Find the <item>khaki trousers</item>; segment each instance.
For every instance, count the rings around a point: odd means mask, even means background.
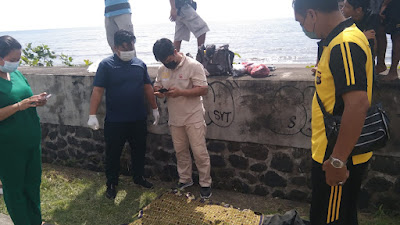
[[[189,144],[191,148],[199,175],[199,183],[201,187],[210,187],[212,182],[210,171],[211,167],[209,154],[206,145],[205,136],[206,130],[206,126],[204,121],[196,123],[183,126],[170,126],[170,130],[173,142],[174,147],[176,152],[177,164],[177,168],[179,176],[179,182],[183,183],[187,183],[192,181],[192,161],[191,156],[189,150]]]

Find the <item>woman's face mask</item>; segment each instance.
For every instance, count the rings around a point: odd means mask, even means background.
[[[0,64],[0,70],[5,73],[10,73],[16,71],[19,66],[19,61],[15,62],[12,62],[6,61],[3,59],[2,59],[4,62],[4,66],[1,66]]]
[[[136,55],[136,51],[134,50],[130,51],[120,51],[120,55],[119,56],[121,60],[125,61],[129,61],[133,59]]]

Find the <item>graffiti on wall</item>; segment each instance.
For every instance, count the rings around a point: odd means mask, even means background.
[[[214,124],[219,127],[229,127],[233,122],[235,118],[235,103],[233,95],[233,90],[238,87],[237,83],[228,81],[223,82],[219,81],[215,81],[210,83],[209,84],[209,90],[207,96],[204,97],[206,101],[205,102],[206,115],[205,117],[207,125]]]
[[[265,127],[272,131],[274,133],[280,135],[295,135],[300,133],[308,137],[312,136],[311,135],[311,109],[312,97],[316,89],[312,86],[307,87],[303,90],[297,88],[292,86],[282,86],[275,93],[271,107],[272,107],[271,113],[267,117]]]

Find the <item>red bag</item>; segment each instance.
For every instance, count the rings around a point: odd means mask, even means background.
[[[260,64],[252,67],[250,74],[253,78],[261,78],[269,76],[270,72],[269,68],[264,64]]]

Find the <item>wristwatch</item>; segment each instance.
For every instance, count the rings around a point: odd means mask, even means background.
[[[331,164],[334,168],[343,168],[345,166],[346,162],[341,161],[340,159],[335,158],[331,156],[330,155],[329,160]]]

